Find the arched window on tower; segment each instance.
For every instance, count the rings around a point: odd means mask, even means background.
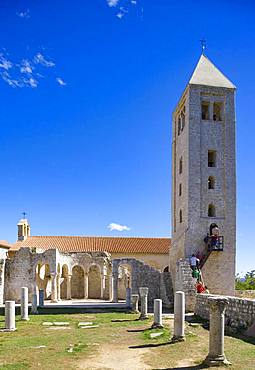
[[[180,210],[179,213],[179,222],[182,223],[183,221],[182,210]]]
[[[208,209],[208,217],[216,217],[216,213],[215,206],[213,204],[209,204]]]
[[[208,189],[215,189],[215,178],[213,176],[209,176],[208,181]]]

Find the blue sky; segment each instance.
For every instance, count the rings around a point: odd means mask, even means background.
[[[237,86],[237,115],[238,235],[237,272],[254,269],[255,252],[253,235],[255,200],[254,124],[255,66],[255,7],[252,1],[217,1],[213,3],[202,1],[139,0],[135,1],[98,0],[12,1],[2,0],[0,6],[0,81],[1,173],[0,192],[1,196],[0,239],[16,240],[16,224],[23,210],[27,211],[33,235],[103,235],[170,236],[171,113],[181,94],[200,56],[200,39],[206,37],[208,46],[207,55]],[[121,232],[107,228],[111,222],[131,228]]]

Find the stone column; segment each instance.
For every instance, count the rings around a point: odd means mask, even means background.
[[[104,298],[105,284],[105,275],[103,274],[101,274],[101,283],[100,294],[100,298],[102,299]]]
[[[5,301],[5,330],[8,331],[14,331],[16,330],[15,319],[15,301]]]
[[[70,300],[71,298],[71,281],[72,275],[67,275],[66,278],[66,285],[67,293],[66,291],[67,300]]]
[[[57,274],[57,280],[56,278],[57,284],[57,301],[60,301],[61,299],[61,286],[60,288],[61,282],[61,275],[59,274]]]
[[[141,313],[139,319],[142,320],[148,319],[148,288],[146,287],[140,287],[139,290],[141,302]]]
[[[154,321],[152,325],[152,328],[163,328],[162,317],[162,300],[160,299],[154,299]]]
[[[112,275],[109,275],[109,301],[112,301],[113,299],[113,279]]]
[[[37,302],[38,300],[36,288],[34,292],[32,295],[31,313],[32,314],[37,314],[38,312],[37,308],[38,302]]]
[[[118,301],[118,273],[113,273],[113,302],[117,303]]]
[[[42,307],[44,306],[44,289],[39,289],[39,306]]]
[[[5,262],[5,258],[0,258],[0,305],[3,304],[4,300],[3,297],[4,299],[4,278]]]
[[[21,320],[27,321],[29,320],[28,313],[28,288],[26,287],[22,287],[21,290]]]
[[[84,277],[84,298],[87,299],[88,299],[89,289],[89,283],[88,279],[89,277],[89,273],[87,272],[85,272]]]
[[[51,302],[52,302],[56,303],[57,301],[57,275],[54,273],[50,274],[51,276]]]
[[[126,306],[130,308],[131,308],[131,301],[132,289],[129,287],[127,287],[126,290]]]
[[[185,296],[184,292],[180,291],[175,292],[174,309],[174,335],[172,338],[172,342],[177,342],[186,340],[185,339]]]
[[[227,365],[231,364],[227,360],[224,353],[224,315],[226,307],[229,302],[227,298],[221,297],[209,297],[208,302],[210,310],[210,324],[209,347],[209,352],[205,360],[205,364],[209,366],[216,366]]]
[[[132,300],[132,312],[135,313],[139,313],[138,306],[139,299],[139,295],[137,294],[132,294],[131,298]]]

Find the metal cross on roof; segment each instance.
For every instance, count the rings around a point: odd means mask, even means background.
[[[23,218],[26,219],[27,213],[26,212],[22,212]]]
[[[202,54],[204,54],[206,47],[206,38],[205,40],[204,38],[200,40],[202,50]]]

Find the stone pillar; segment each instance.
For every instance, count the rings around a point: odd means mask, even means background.
[[[88,279],[89,275],[88,272],[85,272],[84,277],[84,298],[87,299],[88,299],[89,287],[89,283]]]
[[[5,330],[8,331],[14,331],[16,330],[15,319],[15,301],[5,301]]]
[[[49,275],[51,275],[51,302],[52,302],[56,303],[57,301],[57,275],[54,273]]]
[[[154,321],[152,325],[152,328],[163,328],[162,317],[162,300],[160,299],[154,299]]]
[[[0,258],[0,305],[3,304],[4,300],[4,278],[5,262],[5,258]]]
[[[28,288],[26,287],[22,287],[21,290],[21,320],[27,321],[29,320],[28,313]]]
[[[141,302],[141,313],[139,319],[142,320],[148,319],[148,288],[146,287],[140,287],[139,290]]]
[[[44,306],[44,289],[39,289],[39,306],[42,307]]]
[[[205,360],[205,364],[208,366],[216,366],[227,365],[231,364],[227,360],[224,353],[224,315],[226,307],[229,302],[227,298],[221,297],[209,297],[208,302],[210,310],[210,324],[209,347],[209,352]]]
[[[100,294],[100,298],[102,299],[104,298],[105,284],[105,275],[103,274],[101,274],[101,285]]]
[[[127,287],[126,290],[126,306],[130,308],[131,308],[131,301],[132,289],[129,287]]]
[[[57,279],[56,277],[57,285],[57,301],[60,301],[61,299],[61,287],[60,289],[61,281],[61,275],[59,274],[57,274]]]
[[[37,306],[38,302],[37,301],[38,299],[36,289],[32,295],[31,313],[32,314],[36,314],[38,313]]]
[[[132,294],[131,298],[132,300],[132,312],[135,313],[139,313],[138,306],[139,299],[139,295],[137,294]]]
[[[113,302],[117,303],[118,301],[118,273],[113,273]]]
[[[112,301],[113,299],[113,279],[112,275],[109,275],[109,301]]]
[[[71,281],[72,275],[67,275],[66,278],[66,285],[67,293],[66,291],[67,300],[70,300],[71,298]]]
[[[180,291],[175,292],[174,309],[174,335],[172,338],[172,342],[177,342],[186,340],[185,339],[185,296],[184,292]]]

